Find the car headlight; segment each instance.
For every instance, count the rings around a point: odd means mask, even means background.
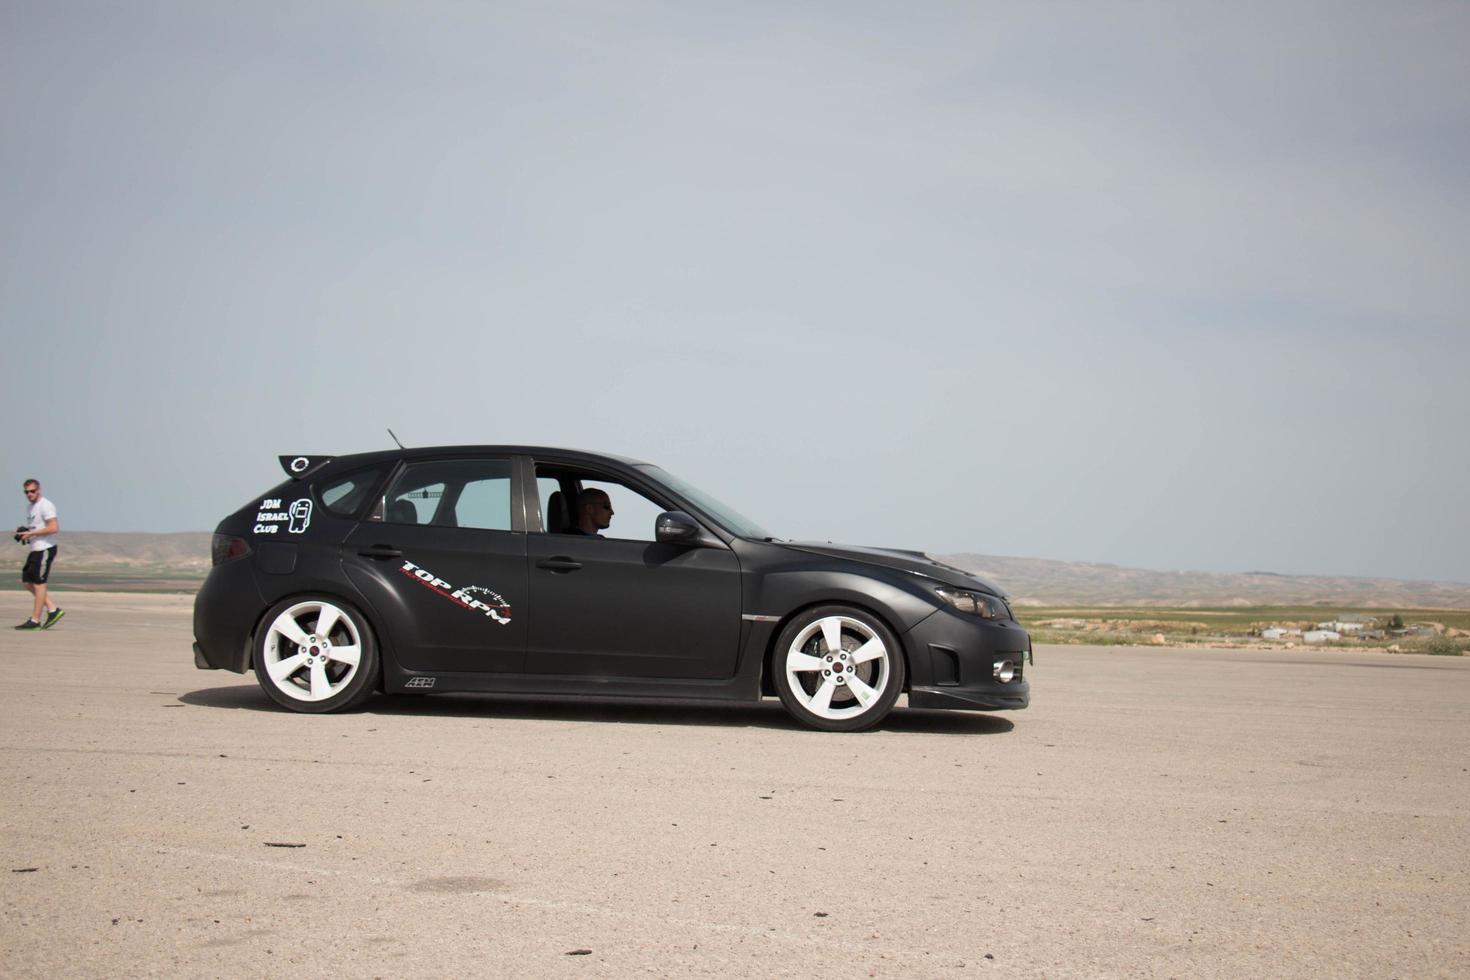
[[[978,615],[986,619],[1010,619],[1009,610],[1004,601],[993,595],[952,588],[939,588],[935,591],[945,602],[962,612]]]

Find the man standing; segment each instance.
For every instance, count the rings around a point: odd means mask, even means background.
[[[48,598],[46,584],[57,553],[55,537],[59,529],[56,510],[53,504],[41,495],[41,487],[36,479],[24,481],[23,488],[29,504],[27,529],[17,532],[16,539],[30,547],[22,572],[22,582],[34,597],[33,611],[30,619],[14,628],[20,630],[37,630],[51,627],[64,615],[64,611]]]

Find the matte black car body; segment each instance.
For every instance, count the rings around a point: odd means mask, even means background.
[[[997,587],[918,553],[763,539],[736,534],[709,508],[656,478],[661,472],[628,459],[567,450],[512,446],[407,449],[342,457],[281,457],[289,478],[221,521],[216,530],[216,562],[195,601],[195,664],[201,668],[259,672],[262,631],[299,597],[344,612],[373,648],[373,684],[386,693],[490,692],[611,698],[752,701],[779,691],[777,640],[813,610],[851,609],[849,649],[871,636],[896,639],[894,674],[913,707],[991,710],[1026,708],[1030,689],[1023,672],[1031,640],[1001,600],[992,619],[961,611],[937,596],[942,587],[1005,599]],[[509,480],[509,528],[493,530],[392,523],[384,494],[409,467],[501,465]],[[548,533],[543,507],[544,483],[561,473],[616,482],[663,508],[658,536],[682,540],[623,540]],[[317,651],[291,628],[292,640],[277,637],[284,657]],[[819,724],[829,728],[869,727],[886,713],[886,707],[858,725]],[[806,648],[820,655],[842,647],[817,640]],[[333,503],[322,494],[347,484],[354,488]],[[300,631],[315,634],[310,617]]]

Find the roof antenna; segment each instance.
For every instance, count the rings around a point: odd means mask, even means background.
[[[401,442],[391,429],[392,428],[388,428],[387,431],[390,436],[398,446],[401,449],[406,449]]]

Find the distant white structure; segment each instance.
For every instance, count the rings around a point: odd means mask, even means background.
[[[1273,627],[1262,630],[1261,637],[1268,640],[1277,640],[1282,639],[1287,635],[1285,629]]]
[[[1357,632],[1366,628],[1367,624],[1361,621],[1340,619],[1316,624],[1316,629],[1339,632]]]
[[[1341,634],[1337,631],[1325,629],[1307,630],[1302,635],[1303,641],[1309,643],[1321,642],[1341,639]]]

